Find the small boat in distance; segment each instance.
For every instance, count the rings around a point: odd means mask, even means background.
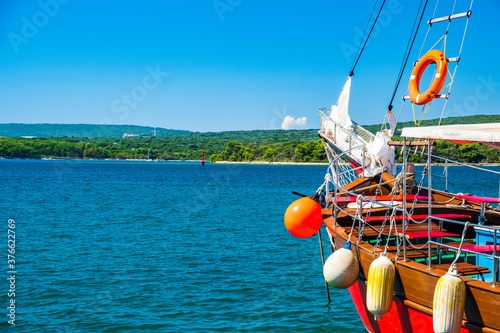
[[[497,184],[500,172],[458,162],[433,155],[433,148],[437,141],[444,140],[459,144],[480,143],[500,148],[500,124],[469,124],[422,127],[410,127],[401,129],[401,140],[396,141],[394,135],[397,124],[390,104],[386,113],[383,130],[373,134],[351,120],[348,110],[351,81],[354,65],[337,102],[331,109],[321,109],[321,128],[318,134],[322,138],[330,162],[325,177],[325,181],[314,195],[299,199],[290,205],[285,214],[285,226],[293,235],[303,238],[318,234],[321,242],[321,228],[323,224],[332,244],[333,253],[322,264],[327,290],[330,286],[348,290],[361,320],[368,331],[373,333],[420,332],[478,333],[483,332],[500,332],[500,290],[499,285],[500,233],[500,208],[492,206],[500,204],[500,197],[486,197],[484,193],[468,194],[471,190],[464,188],[458,193],[447,192],[448,172],[445,173],[444,189],[433,187],[436,175],[432,164],[437,162],[444,166],[445,172],[451,164],[471,168],[484,173],[484,177]],[[445,56],[446,41],[449,25],[461,20],[466,20],[464,34],[471,15],[472,2],[466,10],[456,13],[453,4],[452,14],[444,17],[433,17],[428,20],[429,27],[443,28],[444,34],[416,63],[409,80],[409,94],[402,98],[410,102],[413,110],[416,104],[428,109],[433,100],[448,100],[451,83],[444,87],[447,77],[451,75],[450,64],[457,66],[461,51],[453,58]],[[430,63],[438,64],[428,91],[420,92],[419,80]],[[418,173],[409,159],[411,154],[419,154],[427,160],[422,172]],[[425,15],[425,6],[417,15],[415,23]],[[402,164],[397,166],[395,157],[402,153]],[[404,57],[407,61],[411,51],[411,46]],[[404,61],[398,82],[404,73]]]
[[[148,148],[148,156],[146,160],[144,161],[149,162],[153,162],[153,161],[150,157],[150,148]]]

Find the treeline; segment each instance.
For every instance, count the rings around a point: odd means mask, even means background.
[[[8,138],[0,137],[0,157],[13,158],[68,158],[91,159],[145,159],[149,158],[164,160],[200,160],[203,152],[213,161],[229,161],[320,162],[328,161],[322,143],[318,138],[317,130],[267,130],[212,132],[207,133],[171,131],[156,136],[122,137],[84,138],[67,136],[47,138]],[[461,162],[482,163],[500,163],[500,151],[480,143],[460,145],[439,140],[433,150],[433,154]],[[479,116],[449,118],[443,119],[443,123],[460,123],[500,121],[500,116]],[[425,156],[418,153],[409,156],[411,162],[425,162]],[[98,130],[97,125],[76,125],[78,130]],[[380,129],[380,125],[374,125],[370,130]],[[113,128],[106,129],[116,131],[125,127]],[[397,157],[400,161],[402,157],[398,152]],[[436,120],[429,120],[429,126]],[[399,124],[403,127],[409,124]]]
[[[228,141],[218,138],[208,138],[195,140],[191,137],[185,138],[166,138],[96,138],[92,139],[70,138],[0,138],[0,157],[13,158],[65,158],[88,159],[145,159],[149,158],[164,160],[194,160],[201,159],[203,151],[213,161],[252,161],[256,160],[271,161],[316,162],[326,161],[326,155],[321,141],[294,141],[259,143],[251,142],[245,145],[233,140]]]
[[[56,137],[48,138],[0,138],[0,157],[25,158],[77,158],[110,159],[147,159],[149,150],[150,159],[171,160],[200,160],[204,151],[207,157],[219,153],[224,150],[228,142],[237,140],[245,145],[252,143],[259,146],[269,141],[273,147],[278,143],[307,142],[317,138],[317,130],[293,130],[289,131],[277,130],[255,130],[253,131],[241,131],[197,133],[193,132],[179,133],[170,133],[158,136],[119,138],[115,137],[99,138]],[[256,156],[260,156],[257,151]]]
[[[21,139],[19,138],[0,138],[0,157],[16,158],[65,158],[88,159],[147,159],[148,157],[152,159],[171,160],[178,160],[201,159],[202,152],[206,147],[201,147],[197,145],[188,145],[163,139],[142,138],[126,139],[112,139],[108,138],[96,139],[60,138]]]
[[[164,138],[96,138],[92,139],[70,138],[41,138],[37,139],[7,138],[0,138],[0,157],[11,158],[66,158],[89,159],[147,159],[149,153],[149,158],[163,160],[200,160],[204,151],[211,162],[222,161],[233,161],[244,162],[259,161],[282,162],[327,162],[327,157],[321,140],[309,140],[274,142],[253,142],[243,143],[238,141],[212,137],[196,138],[190,136],[186,138],[178,137],[168,139]],[[458,145],[447,141],[438,141],[433,149],[433,154],[456,161],[472,163],[500,163],[500,150],[478,143]],[[421,147],[419,152],[409,154],[409,161],[417,163],[426,161],[426,156],[421,154]],[[399,163],[403,160],[398,148],[396,154]]]
[[[327,162],[327,157],[321,140],[316,141],[277,143],[269,143],[258,145],[251,143],[245,146],[241,143],[234,141],[229,142],[224,150],[217,154],[213,154],[209,157],[211,162],[224,161],[237,161],[241,162],[262,161],[281,162],[285,161],[292,162]],[[465,163],[500,163],[500,150],[488,146],[483,144],[475,143],[459,145],[451,142],[438,140],[433,148],[432,154],[438,156],[452,160]],[[427,158],[422,152],[421,146],[419,150],[409,153],[408,157],[410,162],[417,163],[425,163]],[[396,158],[398,162],[402,162],[401,148],[396,149]]]
[[[315,141],[301,141],[289,142],[267,143],[258,145],[254,143],[250,143],[245,146],[241,143],[237,141],[230,141],[222,152],[218,154],[212,154],[209,160],[213,163],[219,161],[229,161],[246,162],[257,161],[284,162],[326,162],[327,158],[322,141],[318,140]]]

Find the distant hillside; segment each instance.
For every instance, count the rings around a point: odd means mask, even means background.
[[[11,137],[33,136],[39,138],[65,137],[86,138],[113,138],[122,137],[124,133],[135,134],[142,136],[152,136],[154,127],[130,125],[102,125],[80,124],[28,124],[12,123],[10,124],[0,124],[0,136]],[[201,142],[224,144],[233,140],[245,144],[254,143],[304,141],[318,140],[317,129],[297,130],[260,130],[238,131],[208,132],[194,132],[182,130],[174,130],[162,128],[156,128],[157,137],[182,140],[191,144],[196,141]],[[459,124],[500,122],[500,115],[476,115],[472,116],[444,118],[440,124]],[[375,125],[361,125],[373,133],[381,129],[380,123]],[[438,125],[439,119],[423,120],[422,126]],[[398,123],[398,129],[416,126],[412,121]]]
[[[284,130],[278,129],[276,130],[259,130],[237,131],[211,132],[196,132],[180,134],[175,133],[167,135],[168,137],[189,139],[205,141],[208,140],[215,142],[224,142],[224,144],[230,141],[237,141],[245,144],[253,143],[257,144],[269,142],[309,141],[319,139],[318,133],[318,129],[296,130]]]
[[[124,133],[142,135],[153,135],[153,127],[130,125],[105,125],[83,124],[33,124],[11,123],[0,124],[0,136],[11,137],[34,136],[40,138],[63,137],[97,138],[110,137],[122,137]],[[189,131],[175,130],[160,128],[156,128],[157,135],[189,133]]]
[[[157,137],[152,136],[152,127],[108,125],[66,125],[44,124],[0,124],[0,134],[7,138],[0,138],[0,157],[9,158],[68,158],[91,159],[144,159],[177,160],[192,160],[201,159],[203,153],[212,161],[226,160],[231,161],[268,161],[317,162],[326,161],[326,155],[316,129],[302,130],[266,130],[211,132],[206,133],[157,129]],[[496,163],[500,161],[500,150],[479,144],[459,145],[447,142],[437,142],[435,154],[463,162],[481,162]],[[442,119],[442,124],[500,122],[500,116],[473,116]],[[411,162],[420,162],[421,154],[411,156]],[[380,129],[381,125],[365,126],[374,132]],[[123,133],[136,134],[144,134],[139,136],[122,138]],[[423,123],[427,125],[437,124],[438,120],[430,120]],[[414,125],[410,122],[399,124],[399,128]],[[35,136],[39,138],[19,138],[19,136]]]

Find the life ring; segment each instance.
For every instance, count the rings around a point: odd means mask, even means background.
[[[436,97],[436,96],[442,88],[446,80],[447,68],[447,60],[443,52],[436,50],[431,50],[424,55],[417,63],[412,71],[409,83],[409,95],[412,102],[418,105],[422,105],[428,103]],[[436,63],[436,74],[428,90],[422,93],[419,92],[419,85],[422,75],[430,63]]]

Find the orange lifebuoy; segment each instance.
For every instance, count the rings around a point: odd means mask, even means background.
[[[418,105],[422,105],[428,103],[435,98],[443,86],[446,80],[447,68],[447,60],[444,54],[438,50],[431,50],[424,55],[417,63],[412,72],[409,83],[409,95],[412,102]],[[430,63],[436,63],[436,74],[428,90],[422,93],[419,92],[419,84],[423,73]]]

